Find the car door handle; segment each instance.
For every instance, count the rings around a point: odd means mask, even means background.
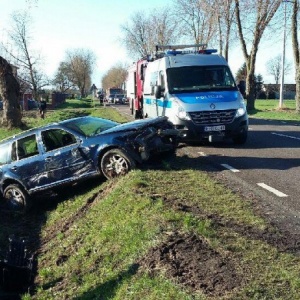
[[[45,161],[48,162],[52,160],[52,157],[49,157],[45,158]]]
[[[11,169],[12,171],[16,171],[18,169],[17,166],[13,166]]]

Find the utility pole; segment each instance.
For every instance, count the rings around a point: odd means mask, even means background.
[[[279,104],[279,108],[281,108],[283,107],[284,91],[284,78],[285,60],[285,56],[286,38],[286,2],[288,1],[284,0],[284,19],[283,36],[283,43],[282,58],[281,75],[280,93]]]

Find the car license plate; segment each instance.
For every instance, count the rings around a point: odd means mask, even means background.
[[[224,131],[225,129],[225,125],[220,125],[216,126],[206,126],[204,129],[205,132],[216,131]]]

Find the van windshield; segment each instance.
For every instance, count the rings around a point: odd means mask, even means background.
[[[171,68],[167,69],[167,78],[169,90],[170,93],[175,93],[196,91],[213,90],[237,90],[237,88],[233,77],[228,67],[226,66],[185,66],[187,67]]]

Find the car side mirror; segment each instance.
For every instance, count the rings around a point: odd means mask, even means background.
[[[156,85],[154,88],[154,94],[156,99],[158,99],[162,97],[163,96],[162,94],[162,90],[161,85]]]

